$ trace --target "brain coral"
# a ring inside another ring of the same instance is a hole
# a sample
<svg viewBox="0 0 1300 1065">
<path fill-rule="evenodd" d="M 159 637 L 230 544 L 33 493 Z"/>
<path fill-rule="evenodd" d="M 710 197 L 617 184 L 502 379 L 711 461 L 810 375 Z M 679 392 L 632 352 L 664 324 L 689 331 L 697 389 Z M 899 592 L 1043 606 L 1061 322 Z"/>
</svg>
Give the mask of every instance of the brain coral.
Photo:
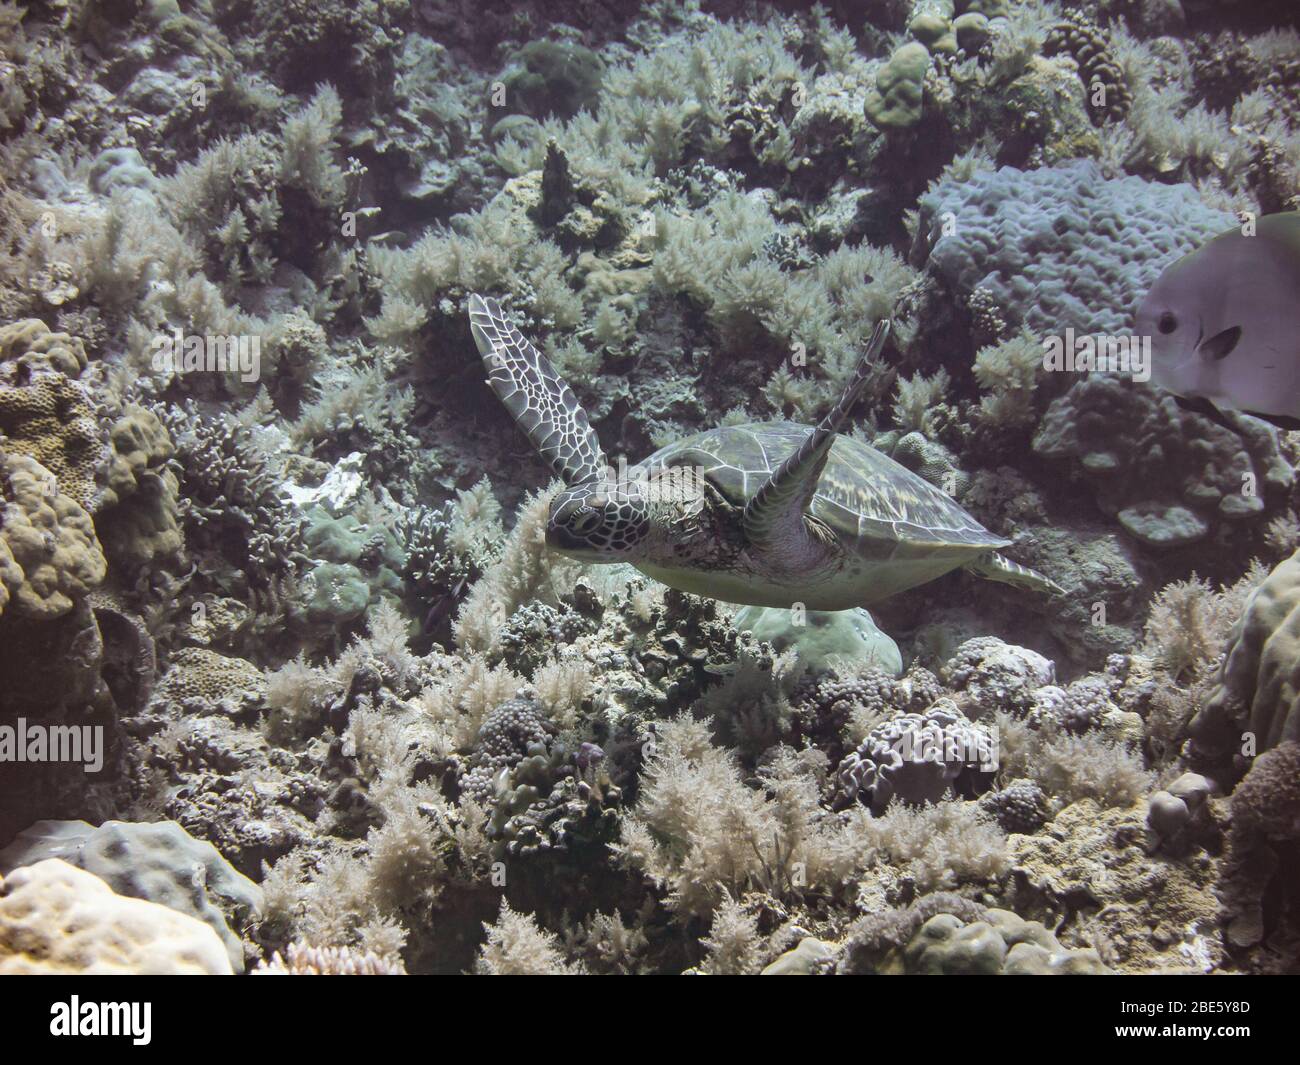
<svg viewBox="0 0 1300 1065">
<path fill-rule="evenodd" d="M 76 383 L 57 373 L 42 373 L 20 386 L 0 389 L 0 435 L 8 452 L 30 456 L 56 477 L 60 491 L 87 510 L 94 510 L 96 495 L 95 473 L 104 451 L 91 405 L 86 395 Z"/>
<path fill-rule="evenodd" d="M 1011 167 L 978 172 L 963 180 L 946 175 L 922 199 L 913 257 L 916 266 L 925 259 L 948 284 L 967 298 L 977 289 L 987 290 L 1010 316 L 1036 333 L 1054 333 L 1069 327 L 1084 333 L 1122 334 L 1131 327 L 1134 308 L 1165 266 L 1200 243 L 1235 224 L 1233 216 L 1204 206 L 1192 185 L 1159 185 L 1134 177 L 1107 179 L 1094 161 L 1078 160 L 1024 172 Z"/>
<path fill-rule="evenodd" d="M 142 974 L 165 975 L 197 974 L 230 975 L 232 970 L 228 954 L 212 928 L 189 916 L 148 901 L 118 896 L 101 879 L 56 858 L 18 869 L 0 881 L 0 974 Z"/>
<path fill-rule="evenodd" d="M 1243 733 L 1253 734 L 1256 751 L 1263 751 L 1288 741 L 1300 742 L 1300 552 L 1279 564 L 1252 594 L 1229 640 L 1229 648 L 1214 691 L 1192 726 L 1196 744 L 1208 754 L 1224 753 L 1243 744 Z"/>
<path fill-rule="evenodd" d="M 47 620 L 66 613 L 105 577 L 107 565 L 89 515 L 80 504 L 64 494 L 52 473 L 27 455 L 0 453 L 0 613 L 12 602 L 11 609 L 34 620 Z"/>
<path fill-rule="evenodd" d="M 837 805 L 849 805 L 860 795 L 867 797 L 873 810 L 881 813 L 893 799 L 914 805 L 938 802 L 963 773 L 992 772 L 996 758 L 995 739 L 985 727 L 965 719 L 949 700 L 938 701 L 924 713 L 906 713 L 874 727 L 860 746 L 842 761 L 837 772 Z"/>
<path fill-rule="evenodd" d="M 263 904 L 262 889 L 235 870 L 210 843 L 192 838 L 177 822 L 139 823 L 108 821 L 97 829 L 83 821 L 42 821 L 31 826 L 0 854 L 0 870 L 7 872 L 51 859 L 62 859 L 96 876 L 118 894 L 156 903 L 205 923 L 221 938 L 234 971 L 244 971 L 243 944 L 227 923 L 223 910 L 240 922 L 259 913 Z"/>
<path fill-rule="evenodd" d="M 170 702 L 185 710 L 210 713 L 221 712 L 233 715 L 259 707 L 265 694 L 266 683 L 262 673 L 251 663 L 241 658 L 229 657 L 204 648 L 186 647 L 176 650 L 171 656 L 171 665 L 155 692 L 154 699 L 159 702 Z"/>
</svg>

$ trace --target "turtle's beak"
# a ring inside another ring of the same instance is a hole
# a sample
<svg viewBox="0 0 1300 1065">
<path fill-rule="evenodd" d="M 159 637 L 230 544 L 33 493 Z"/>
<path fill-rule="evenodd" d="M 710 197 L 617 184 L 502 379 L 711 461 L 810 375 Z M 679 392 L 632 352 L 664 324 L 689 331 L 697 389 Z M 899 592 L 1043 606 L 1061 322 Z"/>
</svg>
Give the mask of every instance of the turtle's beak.
<svg viewBox="0 0 1300 1065">
<path fill-rule="evenodd" d="M 614 560 L 605 552 L 593 545 L 590 540 L 575 534 L 563 525 L 552 521 L 548 521 L 545 536 L 545 541 L 548 548 L 571 558 L 590 563 L 609 563 Z"/>
<path fill-rule="evenodd" d="M 550 520 L 546 526 L 545 541 L 548 548 L 574 558 L 586 561 L 599 560 L 599 554 L 593 550 L 590 542 L 571 533 L 567 528 Z"/>
<path fill-rule="evenodd" d="M 548 521 L 545 533 L 545 543 L 549 549 L 563 552 L 568 547 L 572 547 L 572 538 L 552 521 Z"/>
</svg>

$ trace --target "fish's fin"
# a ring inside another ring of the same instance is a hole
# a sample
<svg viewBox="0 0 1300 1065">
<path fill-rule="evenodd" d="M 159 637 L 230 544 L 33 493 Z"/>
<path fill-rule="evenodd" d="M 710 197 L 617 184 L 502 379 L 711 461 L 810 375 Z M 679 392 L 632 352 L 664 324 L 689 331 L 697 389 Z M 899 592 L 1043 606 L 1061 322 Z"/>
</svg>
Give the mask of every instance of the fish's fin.
<svg viewBox="0 0 1300 1065">
<path fill-rule="evenodd" d="M 1202 415 L 1222 427 L 1236 432 L 1237 428 L 1231 420 L 1209 400 L 1203 396 L 1189 397 L 1174 394 L 1175 401 L 1181 409 Z"/>
<path fill-rule="evenodd" d="M 1203 341 L 1197 349 L 1199 354 L 1213 359 L 1217 361 L 1226 357 L 1235 349 L 1242 335 L 1242 326 L 1232 326 Z"/>
</svg>

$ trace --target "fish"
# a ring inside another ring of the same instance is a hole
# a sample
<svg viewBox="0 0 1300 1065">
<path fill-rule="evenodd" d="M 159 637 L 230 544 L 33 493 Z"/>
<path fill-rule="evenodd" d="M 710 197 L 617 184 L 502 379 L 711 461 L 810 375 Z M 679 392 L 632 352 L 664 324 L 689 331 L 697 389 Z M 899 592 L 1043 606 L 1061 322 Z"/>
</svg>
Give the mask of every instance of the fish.
<svg viewBox="0 0 1300 1065">
<path fill-rule="evenodd" d="M 1300 429 L 1300 210 L 1262 216 L 1252 225 L 1226 231 L 1168 266 L 1150 289 L 1137 312 L 1136 334 L 1151 341 L 1151 382 L 1173 394 L 1180 406 L 1203 414 L 1230 428 L 1233 412 L 1251 415 L 1286 429 Z"/>
</svg>

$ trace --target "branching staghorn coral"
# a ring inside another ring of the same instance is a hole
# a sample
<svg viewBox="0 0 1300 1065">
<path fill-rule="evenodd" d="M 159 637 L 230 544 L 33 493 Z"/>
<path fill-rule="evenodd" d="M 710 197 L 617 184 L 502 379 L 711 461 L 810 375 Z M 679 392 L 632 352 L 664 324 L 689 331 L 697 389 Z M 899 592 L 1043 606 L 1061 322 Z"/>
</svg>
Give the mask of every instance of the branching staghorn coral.
<svg viewBox="0 0 1300 1065">
<path fill-rule="evenodd" d="M 500 508 L 488 479 L 484 477 L 469 489 L 457 491 L 455 499 L 438 508 L 418 507 L 404 513 L 397 521 L 396 530 L 406 552 L 405 579 L 422 601 L 432 606 L 474 583 L 500 554 L 506 536 L 500 522 Z"/>
<path fill-rule="evenodd" d="M 301 518 L 294 515 L 279 493 L 280 478 L 258 451 L 247 430 L 201 414 L 191 405 L 180 407 L 159 407 L 154 411 L 167 426 L 175 446 L 182 490 L 181 512 L 188 550 L 199 558 L 206 554 L 228 560 L 241 569 L 250 586 L 266 586 L 277 578 L 292 577 L 302 560 Z"/>
</svg>

